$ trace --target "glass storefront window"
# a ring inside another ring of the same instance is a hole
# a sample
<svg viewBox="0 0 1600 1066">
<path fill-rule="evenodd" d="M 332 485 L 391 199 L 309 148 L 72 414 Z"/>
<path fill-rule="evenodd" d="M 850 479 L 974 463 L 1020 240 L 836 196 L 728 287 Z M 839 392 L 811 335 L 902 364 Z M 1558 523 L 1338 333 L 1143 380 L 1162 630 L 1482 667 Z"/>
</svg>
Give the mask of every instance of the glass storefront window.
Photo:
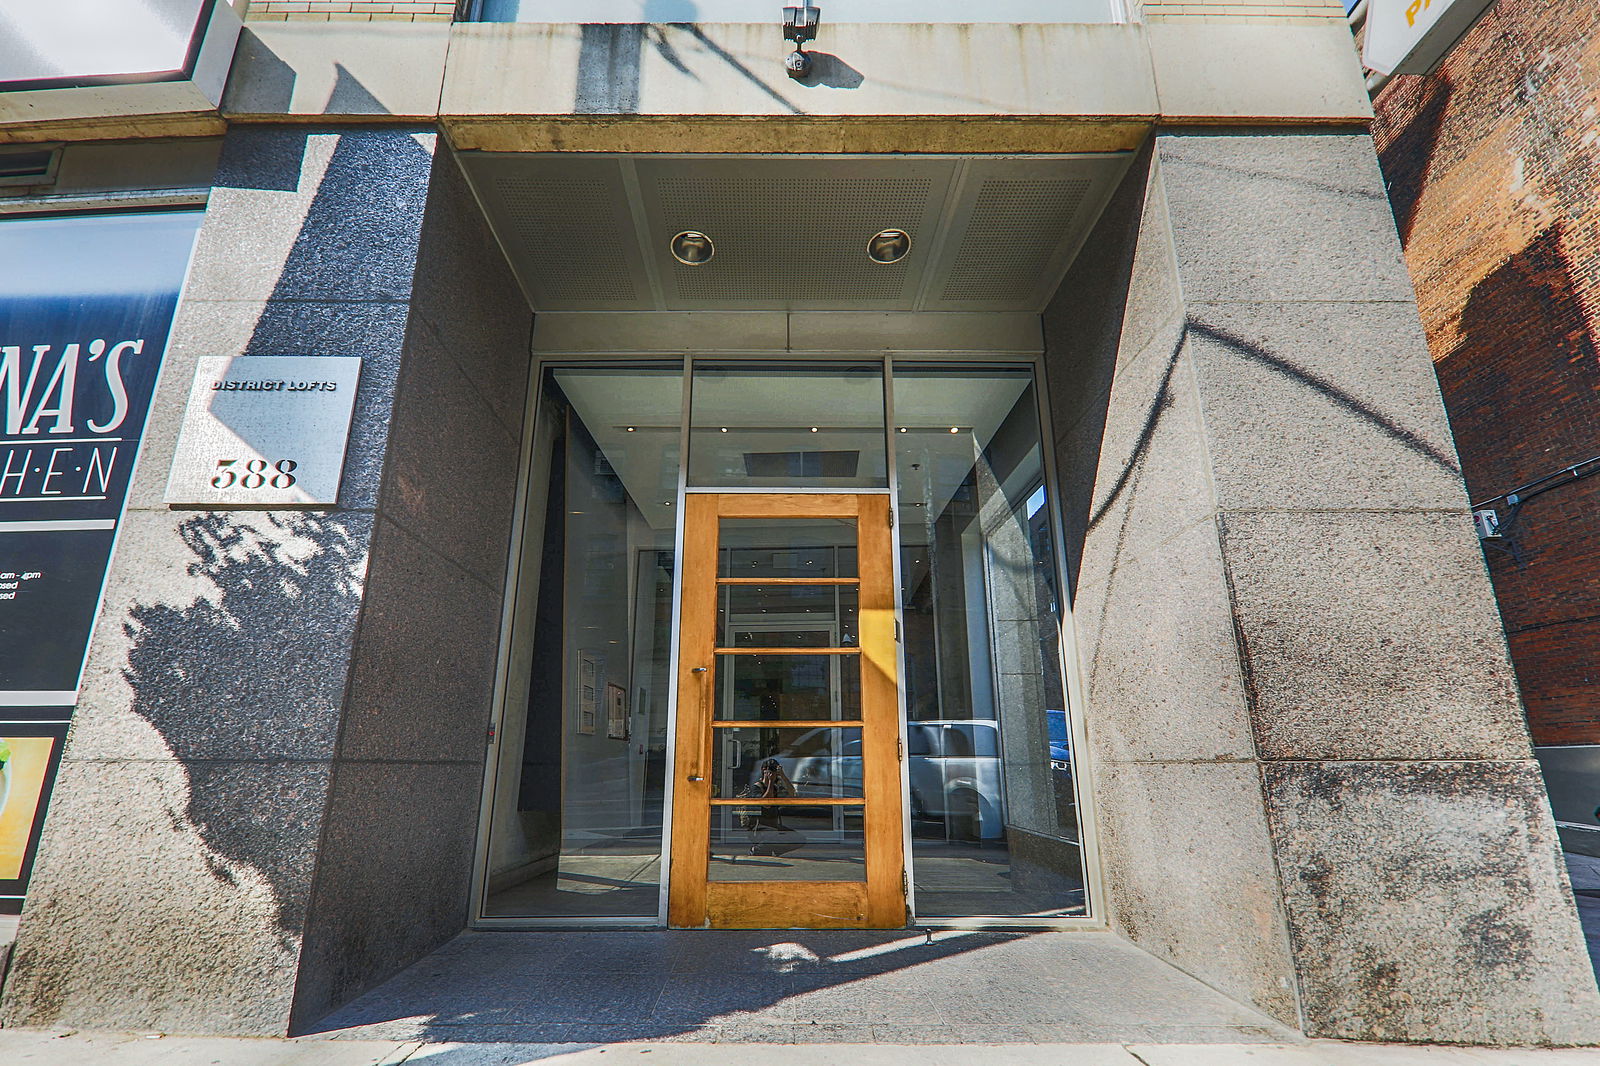
<svg viewBox="0 0 1600 1066">
<path fill-rule="evenodd" d="M 524 553 L 516 630 L 524 634 L 512 679 L 518 698 L 507 707 L 502 728 L 483 914 L 489 917 L 630 916 L 653 921 L 658 910 L 669 691 L 676 504 L 681 423 L 682 369 L 649 367 L 552 369 L 544 377 L 529 488 L 529 549 Z"/>
<path fill-rule="evenodd" d="M 767 364 L 696 364 L 692 390 L 688 482 L 690 487 L 881 489 L 887 487 L 887 456 L 884 438 L 883 372 L 881 363 L 791 366 Z"/>
<path fill-rule="evenodd" d="M 1086 903 L 1066 708 L 1058 651 L 1062 609 L 1048 518 L 1041 438 L 1031 369 L 960 368 L 895 364 L 893 379 L 906 670 L 904 675 L 916 906 L 919 916 L 1058 916 L 1084 913 Z"/>
<path fill-rule="evenodd" d="M 683 370 L 678 363 L 553 368 L 544 373 L 531 471 L 510 688 L 499 744 L 484 914 L 488 917 L 621 917 L 653 922 L 660 901 L 669 708 L 678 671 L 671 661 L 680 475 L 692 492 L 892 490 L 898 506 L 905 754 L 916 913 L 921 917 L 1057 917 L 1087 914 L 1072 746 L 1059 645 L 1064 608 L 1056 563 L 1032 367 L 896 362 L 887 380 L 882 361 L 694 363 L 686 469 L 681 469 Z M 864 875 L 860 580 L 864 565 L 855 519 L 722 517 L 718 529 L 715 581 L 715 684 L 708 692 L 712 732 L 708 874 L 711 881 L 857 880 Z M 790 804 L 739 804 L 760 767 L 775 762 L 794 784 Z"/>
</svg>

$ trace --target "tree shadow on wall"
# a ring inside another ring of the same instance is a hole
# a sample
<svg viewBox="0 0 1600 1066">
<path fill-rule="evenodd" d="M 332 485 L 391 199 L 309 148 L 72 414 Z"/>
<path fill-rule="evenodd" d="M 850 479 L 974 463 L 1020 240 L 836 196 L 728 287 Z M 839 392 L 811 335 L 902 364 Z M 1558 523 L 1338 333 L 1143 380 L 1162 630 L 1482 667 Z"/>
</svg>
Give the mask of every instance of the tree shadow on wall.
<svg viewBox="0 0 1600 1066">
<path fill-rule="evenodd" d="M 1472 496 L 1476 499 L 1499 493 L 1600 451 L 1600 423 L 1588 416 L 1600 412 L 1600 356 L 1589 330 L 1572 263 L 1566 252 L 1560 223 L 1546 228 L 1472 287 L 1459 319 L 1461 342 L 1437 363 L 1437 372 Z"/>
<path fill-rule="evenodd" d="M 1444 115 L 1452 95 L 1453 83 L 1441 72 L 1436 77 L 1408 79 L 1388 90 L 1374 126 L 1374 135 L 1380 145 L 1379 160 L 1402 245 L 1408 244 L 1418 205 L 1441 134 Z M 1398 125 L 1391 125 L 1397 112 L 1406 116 Z M 1417 99 L 1405 100 L 1405 94 L 1413 95 Z"/>
<path fill-rule="evenodd" d="M 134 605 L 123 628 L 132 643 L 123 675 L 133 694 L 132 709 L 159 732 L 189 778 L 187 809 L 171 812 L 176 828 L 197 830 L 209 851 L 205 859 L 217 881 L 234 886 L 253 869 L 272 891 L 280 933 L 293 940 L 300 934 L 326 784 L 325 759 L 332 755 L 343 685 L 330 675 L 330 649 L 351 642 L 365 563 L 365 531 L 351 528 L 360 516 L 320 514 L 225 515 L 207 512 L 184 520 L 177 531 L 194 558 L 186 572 L 209 588 L 186 606 Z"/>
</svg>

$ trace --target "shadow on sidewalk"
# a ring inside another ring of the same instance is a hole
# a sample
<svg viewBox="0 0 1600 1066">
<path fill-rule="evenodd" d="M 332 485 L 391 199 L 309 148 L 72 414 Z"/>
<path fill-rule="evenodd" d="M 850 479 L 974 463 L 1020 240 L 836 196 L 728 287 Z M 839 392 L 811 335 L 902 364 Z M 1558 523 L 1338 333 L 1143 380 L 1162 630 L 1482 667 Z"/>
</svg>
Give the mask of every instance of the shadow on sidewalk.
<svg viewBox="0 0 1600 1066">
<path fill-rule="evenodd" d="M 310 1032 L 328 1038 L 551 1045 L 551 1052 L 627 1041 L 918 1044 L 1105 1042 L 1283 1042 L 1300 1036 L 1194 980 L 1114 935 L 1101 933 L 778 931 L 732 932 L 550 932 L 468 932 L 387 983 L 320 1021 Z M 429 1065 L 449 1066 L 437 1052 Z"/>
</svg>

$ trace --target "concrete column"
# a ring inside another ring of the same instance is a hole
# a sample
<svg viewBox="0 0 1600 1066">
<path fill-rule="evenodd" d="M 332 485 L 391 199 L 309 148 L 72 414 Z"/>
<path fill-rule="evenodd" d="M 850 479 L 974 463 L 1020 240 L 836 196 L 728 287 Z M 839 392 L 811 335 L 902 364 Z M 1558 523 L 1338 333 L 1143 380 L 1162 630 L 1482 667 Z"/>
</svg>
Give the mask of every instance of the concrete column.
<svg viewBox="0 0 1600 1066">
<path fill-rule="evenodd" d="M 405 129 L 240 128 L 229 133 L 147 435 L 3 1000 L 7 1024 L 274 1034 L 301 1026 L 428 951 L 463 926 L 523 403 L 530 318 L 451 161 L 434 161 L 434 135 Z M 364 363 L 338 508 L 317 511 L 169 512 L 160 499 L 196 358 L 230 354 L 361 355 Z"/>
<path fill-rule="evenodd" d="M 1557 1044 L 1600 1038 L 1600 1008 L 1464 495 L 1457 463 L 1370 140 L 1357 132 L 1159 135 L 1131 172 L 1046 317 L 1050 385 L 1064 485 L 1079 637 L 1112 922 L 1135 942 L 1223 990 L 1320 1037 Z"/>
</svg>

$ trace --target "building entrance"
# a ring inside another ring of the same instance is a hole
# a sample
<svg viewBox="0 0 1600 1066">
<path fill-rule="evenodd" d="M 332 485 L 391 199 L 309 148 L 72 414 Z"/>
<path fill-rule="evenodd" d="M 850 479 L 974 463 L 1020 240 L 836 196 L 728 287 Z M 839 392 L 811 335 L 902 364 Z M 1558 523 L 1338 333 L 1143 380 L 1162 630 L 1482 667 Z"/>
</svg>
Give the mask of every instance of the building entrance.
<svg viewBox="0 0 1600 1066">
<path fill-rule="evenodd" d="M 526 464 L 523 534 L 508 644 L 505 703 L 494 732 L 478 922 L 664 925 L 686 928 L 902 927 L 907 923 L 1092 921 L 1075 756 L 1083 728 L 1066 686 L 1062 592 L 1036 365 L 1024 358 L 937 359 L 844 353 L 823 357 L 553 358 L 540 368 Z"/>
<path fill-rule="evenodd" d="M 685 498 L 675 781 L 669 916 L 674 927 L 903 927 L 906 920 L 897 655 L 890 506 L 888 494 L 693 493 Z"/>
</svg>

